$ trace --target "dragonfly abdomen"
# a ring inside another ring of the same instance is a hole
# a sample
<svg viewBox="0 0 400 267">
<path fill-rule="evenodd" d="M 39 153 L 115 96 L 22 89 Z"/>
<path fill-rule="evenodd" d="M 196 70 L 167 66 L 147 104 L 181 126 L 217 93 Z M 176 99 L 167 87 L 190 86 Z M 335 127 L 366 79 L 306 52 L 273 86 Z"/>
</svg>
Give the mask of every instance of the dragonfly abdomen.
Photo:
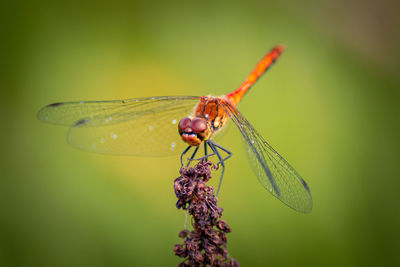
<svg viewBox="0 0 400 267">
<path fill-rule="evenodd" d="M 276 46 L 259 61 L 255 68 L 237 90 L 226 95 L 226 96 L 232 103 L 236 107 L 246 93 L 263 74 L 272 66 L 284 51 L 284 46 L 279 45 Z"/>
</svg>

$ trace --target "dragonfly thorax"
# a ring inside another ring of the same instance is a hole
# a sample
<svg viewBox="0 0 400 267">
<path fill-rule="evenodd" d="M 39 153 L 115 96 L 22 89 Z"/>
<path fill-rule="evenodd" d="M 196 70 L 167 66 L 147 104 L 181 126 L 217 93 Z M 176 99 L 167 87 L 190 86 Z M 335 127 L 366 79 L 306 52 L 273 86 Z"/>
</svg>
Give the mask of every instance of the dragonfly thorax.
<svg viewBox="0 0 400 267">
<path fill-rule="evenodd" d="M 191 118 L 187 117 L 186 117 L 182 119 L 181 120 L 178 125 L 179 134 L 180 134 L 184 142 L 185 142 L 192 146 L 199 146 L 203 141 L 208 139 L 211 135 L 210 127 L 209 126 L 206 120 L 203 119 L 198 117 Z"/>
</svg>

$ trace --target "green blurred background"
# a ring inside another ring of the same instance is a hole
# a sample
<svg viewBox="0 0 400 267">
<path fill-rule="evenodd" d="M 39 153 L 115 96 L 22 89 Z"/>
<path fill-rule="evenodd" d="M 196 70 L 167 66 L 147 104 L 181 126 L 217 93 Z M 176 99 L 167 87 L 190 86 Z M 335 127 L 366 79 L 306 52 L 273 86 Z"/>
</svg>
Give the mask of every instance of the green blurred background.
<svg viewBox="0 0 400 267">
<path fill-rule="evenodd" d="M 173 255 L 173 245 L 182 241 L 176 236 L 183 227 L 184 213 L 176 209 L 172 180 L 178 176 L 178 157 L 156 158 L 122 157 L 91 154 L 74 149 L 65 142 L 66 128 L 39 123 L 35 114 L 44 105 L 59 101 L 117 99 L 158 95 L 187 95 L 224 94 L 236 88 L 265 53 L 275 44 L 285 44 L 288 48 L 280 60 L 257 84 L 238 108 L 260 132 L 304 177 L 311 187 L 315 209 L 308 215 L 297 213 L 283 205 L 260 186 L 247 161 L 239 134 L 233 126 L 220 143 L 235 153 L 229 161 L 220 198 L 225 218 L 234 231 L 227 237 L 230 254 L 244 266 L 393 266 L 399 258 L 400 235 L 398 155 L 399 43 L 399 11 L 396 1 L 155 1 L 129 2 L 103 1 L 79 2 L 9 1 L 1 0 L 0 75 L 2 129 L 1 133 L 0 228 L 0 266 L 175 266 L 181 260 Z"/>
</svg>

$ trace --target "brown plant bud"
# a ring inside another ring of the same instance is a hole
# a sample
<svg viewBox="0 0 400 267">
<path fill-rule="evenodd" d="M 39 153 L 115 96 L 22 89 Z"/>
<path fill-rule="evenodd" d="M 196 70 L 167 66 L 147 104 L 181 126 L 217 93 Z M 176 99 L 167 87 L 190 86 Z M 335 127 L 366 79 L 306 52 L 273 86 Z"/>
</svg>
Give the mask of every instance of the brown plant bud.
<svg viewBox="0 0 400 267">
<path fill-rule="evenodd" d="M 174 249 L 175 255 L 179 256 L 180 257 L 185 257 L 187 256 L 187 252 L 185 248 L 182 246 L 184 245 L 178 244 L 176 245 L 175 245 Z"/>
<path fill-rule="evenodd" d="M 231 231 L 231 229 L 224 220 L 220 220 L 219 222 L 218 220 L 216 227 L 217 225 L 217 228 L 226 233 L 230 233 Z"/>
<path fill-rule="evenodd" d="M 179 237 L 181 238 L 185 238 L 189 233 L 189 231 L 187 230 L 183 230 L 179 233 Z"/>
</svg>

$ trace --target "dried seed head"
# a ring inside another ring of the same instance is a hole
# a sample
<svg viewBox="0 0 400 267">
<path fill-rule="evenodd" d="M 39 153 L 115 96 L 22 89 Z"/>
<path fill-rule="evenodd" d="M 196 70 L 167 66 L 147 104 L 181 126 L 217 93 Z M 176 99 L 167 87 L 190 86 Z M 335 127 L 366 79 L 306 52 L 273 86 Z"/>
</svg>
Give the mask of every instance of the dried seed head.
<svg viewBox="0 0 400 267">
<path fill-rule="evenodd" d="M 229 266 L 234 267 L 239 266 L 238 262 L 229 256 L 226 246 L 227 240 L 226 233 L 231 232 L 231 229 L 224 220 L 219 220 L 222 216 L 223 209 L 217 206 L 217 197 L 214 196 L 214 188 L 210 187 L 205 184 L 211 177 L 211 169 L 216 168 L 210 161 L 202 160 L 193 167 L 183 168 L 180 171 L 181 176 L 174 180 L 174 189 L 178 200 L 176 204 L 177 208 L 187 210 L 189 214 L 193 217 L 192 223 L 193 231 L 184 230 L 179 233 L 179 237 L 184 238 L 184 243 L 175 245 L 174 250 L 176 255 L 186 259 L 178 265 L 180 266 Z"/>
</svg>

